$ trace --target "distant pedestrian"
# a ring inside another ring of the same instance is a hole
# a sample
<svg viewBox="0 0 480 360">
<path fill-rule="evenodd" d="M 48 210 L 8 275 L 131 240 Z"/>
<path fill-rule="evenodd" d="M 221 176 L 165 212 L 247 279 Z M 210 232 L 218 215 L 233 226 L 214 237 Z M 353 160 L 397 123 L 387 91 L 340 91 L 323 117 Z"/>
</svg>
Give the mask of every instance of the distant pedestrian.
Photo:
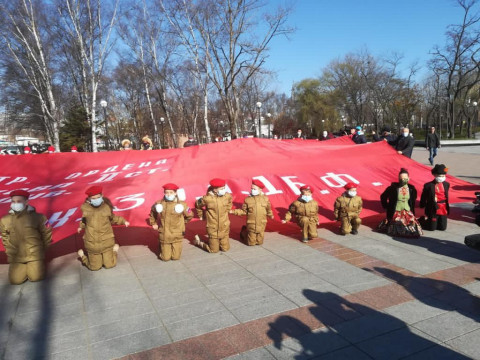
<svg viewBox="0 0 480 360">
<path fill-rule="evenodd" d="M 398 138 L 396 142 L 395 148 L 397 151 L 397 153 L 405 156 L 409 158 L 411 158 L 415 141 L 410 135 L 410 131 L 406 126 L 402 131 L 401 135 Z"/>
<path fill-rule="evenodd" d="M 436 156 L 437 156 L 437 152 L 438 150 L 441 146 L 440 140 L 438 135 L 435 131 L 435 127 L 432 126 L 429 133 L 427 133 L 426 138 L 425 144 L 426 148 L 429 152 L 429 161 L 431 165 L 433 165 L 433 161 Z"/>
<path fill-rule="evenodd" d="M 434 176 L 434 180 L 425 184 L 424 185 L 420 201 L 420 208 L 425 208 L 425 216 L 423 219 L 422 225 L 424 229 L 433 231 L 436 230 L 446 230 L 447 226 L 447 217 L 449 213 L 449 192 L 450 184 L 446 181 L 446 176 L 448 169 L 442 164 L 436 164 L 432 170 L 432 175 Z"/>
</svg>

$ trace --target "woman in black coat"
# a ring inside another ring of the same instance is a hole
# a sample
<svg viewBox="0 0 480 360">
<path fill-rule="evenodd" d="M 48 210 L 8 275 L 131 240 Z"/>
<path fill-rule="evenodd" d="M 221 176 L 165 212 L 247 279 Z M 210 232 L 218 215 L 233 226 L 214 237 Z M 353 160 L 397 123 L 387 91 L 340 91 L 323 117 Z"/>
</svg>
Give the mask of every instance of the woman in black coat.
<svg viewBox="0 0 480 360">
<path fill-rule="evenodd" d="M 420 208 L 425 208 L 425 216 L 422 221 L 422 224 L 425 229 L 433 231 L 436 230 L 446 230 L 447 226 L 447 216 L 449 213 L 449 192 L 450 184 L 445 181 L 448 169 L 442 164 L 436 164 L 432 171 L 432 175 L 435 177 L 433 181 L 424 184 L 420 202 Z"/>
<path fill-rule="evenodd" d="M 391 183 L 381 195 L 382 208 L 386 209 L 387 217 L 378 227 L 379 230 L 384 231 L 393 236 L 408 237 L 418 237 L 423 234 L 422 229 L 415 217 L 415 203 L 417 196 L 417 192 L 414 186 L 409 183 L 409 175 L 407 170 L 402 168 L 399 174 L 399 181 Z"/>
</svg>

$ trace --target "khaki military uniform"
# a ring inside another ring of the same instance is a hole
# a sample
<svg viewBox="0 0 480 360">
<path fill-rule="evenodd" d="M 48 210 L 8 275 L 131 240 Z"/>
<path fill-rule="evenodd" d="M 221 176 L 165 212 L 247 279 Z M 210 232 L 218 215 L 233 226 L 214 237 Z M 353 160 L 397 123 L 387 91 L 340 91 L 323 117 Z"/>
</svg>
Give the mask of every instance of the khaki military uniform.
<svg viewBox="0 0 480 360">
<path fill-rule="evenodd" d="M 158 201 L 152 206 L 149 219 L 150 225 L 158 225 L 160 248 L 159 258 L 164 261 L 175 260 L 179 260 L 182 252 L 182 246 L 185 230 L 185 224 L 189 222 L 193 217 L 193 213 L 185 202 L 176 200 L 177 201 L 167 201 L 163 199 Z M 156 210 L 156 204 L 161 204 L 163 208 L 159 214 Z"/>
<path fill-rule="evenodd" d="M 357 231 L 361 223 L 361 219 L 359 217 L 360 213 L 362 210 L 362 201 L 361 197 L 357 196 L 353 197 L 349 197 L 344 194 L 336 199 L 334 206 L 334 213 L 335 219 L 341 221 L 341 230 L 342 234 L 349 234 L 352 230 Z"/>
<path fill-rule="evenodd" d="M 107 268 L 115 267 L 117 262 L 117 254 L 113 249 L 115 242 L 112 225 L 124 225 L 126 220 L 122 217 L 114 215 L 112 209 L 110 201 L 104 197 L 104 202 L 98 207 L 94 207 L 86 201 L 81 207 L 82 217 L 80 227 L 86 231 L 83 238 L 85 248 L 87 251 L 87 256 L 82 256 L 82 262 L 91 270 L 97 271 L 103 266 Z"/>
<path fill-rule="evenodd" d="M 202 248 L 209 252 L 214 253 L 220 251 L 228 251 L 230 247 L 229 240 L 230 222 L 229 217 L 229 213 L 233 203 L 231 194 L 227 193 L 223 196 L 216 196 L 213 192 L 209 192 L 208 194 L 197 200 L 195 205 L 197 212 L 199 218 L 203 218 L 204 208 L 206 212 L 207 232 L 209 239 L 209 244 L 202 243 Z"/>
<path fill-rule="evenodd" d="M 47 219 L 44 215 L 37 213 L 33 207 L 27 205 L 27 208 L 17 214 L 12 210 L 5 216 L 0 219 L 0 232 L 2 237 L 2 241 L 5 248 L 9 265 L 9 279 L 11 284 L 20 284 L 27 280 L 34 281 L 39 281 L 45 278 L 45 266 L 44 262 L 45 250 L 52 240 L 52 230 L 48 223 Z"/>
<path fill-rule="evenodd" d="M 292 216 L 295 216 L 297 223 L 302 229 L 303 239 L 312 239 L 318 237 L 317 230 L 317 226 L 319 222 L 318 215 L 318 203 L 314 200 L 307 202 L 304 201 L 299 198 L 290 205 L 284 219 L 287 222 L 291 220 Z"/>
<path fill-rule="evenodd" d="M 246 231 L 241 233 L 242 240 L 246 241 L 249 246 L 258 245 L 263 244 L 264 238 L 264 233 L 267 222 L 267 216 L 273 219 L 273 214 L 270 202 L 267 196 L 262 194 L 245 198 L 242 209 L 235 209 L 233 213 L 236 215 L 247 215 Z"/>
</svg>

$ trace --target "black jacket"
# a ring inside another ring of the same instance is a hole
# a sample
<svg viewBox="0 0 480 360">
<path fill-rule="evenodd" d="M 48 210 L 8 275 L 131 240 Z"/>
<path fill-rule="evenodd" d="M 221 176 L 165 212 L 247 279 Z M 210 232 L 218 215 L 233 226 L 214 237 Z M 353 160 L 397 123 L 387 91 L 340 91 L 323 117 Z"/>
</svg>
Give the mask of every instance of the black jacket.
<svg viewBox="0 0 480 360">
<path fill-rule="evenodd" d="M 402 151 L 403 155 L 408 157 L 411 158 L 412 153 L 415 142 L 414 138 L 409 135 L 409 136 L 406 137 L 402 135 L 397 139 L 397 142 L 395 148 L 398 151 Z"/>
<path fill-rule="evenodd" d="M 387 219 L 390 220 L 392 219 L 395 212 L 396 205 L 398 198 L 398 188 L 402 187 L 398 182 L 394 182 L 388 187 L 385 190 L 381 195 L 381 202 L 382 206 L 387 212 Z M 410 198 L 408 203 L 413 214 L 415 214 L 415 203 L 417 195 L 417 191 L 413 185 L 408 184 L 410 194 Z"/>
<path fill-rule="evenodd" d="M 367 141 L 365 136 L 362 132 L 361 134 L 357 134 L 351 139 L 357 144 L 362 144 L 367 143 Z"/>
<path fill-rule="evenodd" d="M 394 146 L 396 143 L 396 139 L 397 139 L 394 135 L 390 134 L 386 135 L 382 135 L 375 134 L 373 137 L 374 142 L 378 142 L 381 141 L 386 140 L 388 144 Z"/>
<path fill-rule="evenodd" d="M 438 133 L 427 133 L 426 137 L 426 141 L 425 146 L 428 148 L 438 148 L 440 145 L 440 140 L 437 134 Z"/>
<path fill-rule="evenodd" d="M 435 216 L 438 208 L 437 202 L 435 200 L 435 187 L 436 183 L 434 179 L 433 181 L 424 184 L 423 190 L 421 195 L 420 204 L 420 208 L 425 208 L 425 215 L 429 217 Z M 450 185 L 446 180 L 443 184 L 445 192 L 447 213 L 449 213 L 449 189 Z"/>
</svg>

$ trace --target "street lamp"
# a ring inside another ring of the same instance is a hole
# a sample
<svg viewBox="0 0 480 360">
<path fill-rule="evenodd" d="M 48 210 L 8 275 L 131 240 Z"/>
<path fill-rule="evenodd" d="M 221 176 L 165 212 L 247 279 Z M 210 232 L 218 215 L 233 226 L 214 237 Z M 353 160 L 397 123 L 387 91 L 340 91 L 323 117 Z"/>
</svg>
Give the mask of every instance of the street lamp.
<svg viewBox="0 0 480 360">
<path fill-rule="evenodd" d="M 321 120 L 322 124 L 322 134 L 324 130 L 324 126 L 325 120 L 324 119 Z"/>
<path fill-rule="evenodd" d="M 261 102 L 257 102 L 256 104 L 258 116 L 258 138 L 262 137 L 261 136 L 261 111 L 260 113 L 262 104 Z"/>
<path fill-rule="evenodd" d="M 164 129 L 165 118 L 161 116 L 160 121 L 162 128 L 162 145 L 165 146 L 165 142 Z"/>
<path fill-rule="evenodd" d="M 266 115 L 268 120 L 268 137 L 270 140 L 271 136 L 271 118 L 272 114 L 271 113 L 267 113 Z"/>
<path fill-rule="evenodd" d="M 104 113 L 105 129 L 106 139 L 105 143 L 106 147 L 106 150 L 109 150 L 109 144 L 108 125 L 108 121 L 106 113 L 107 101 L 101 99 L 100 104 L 103 109 Z"/>
</svg>

